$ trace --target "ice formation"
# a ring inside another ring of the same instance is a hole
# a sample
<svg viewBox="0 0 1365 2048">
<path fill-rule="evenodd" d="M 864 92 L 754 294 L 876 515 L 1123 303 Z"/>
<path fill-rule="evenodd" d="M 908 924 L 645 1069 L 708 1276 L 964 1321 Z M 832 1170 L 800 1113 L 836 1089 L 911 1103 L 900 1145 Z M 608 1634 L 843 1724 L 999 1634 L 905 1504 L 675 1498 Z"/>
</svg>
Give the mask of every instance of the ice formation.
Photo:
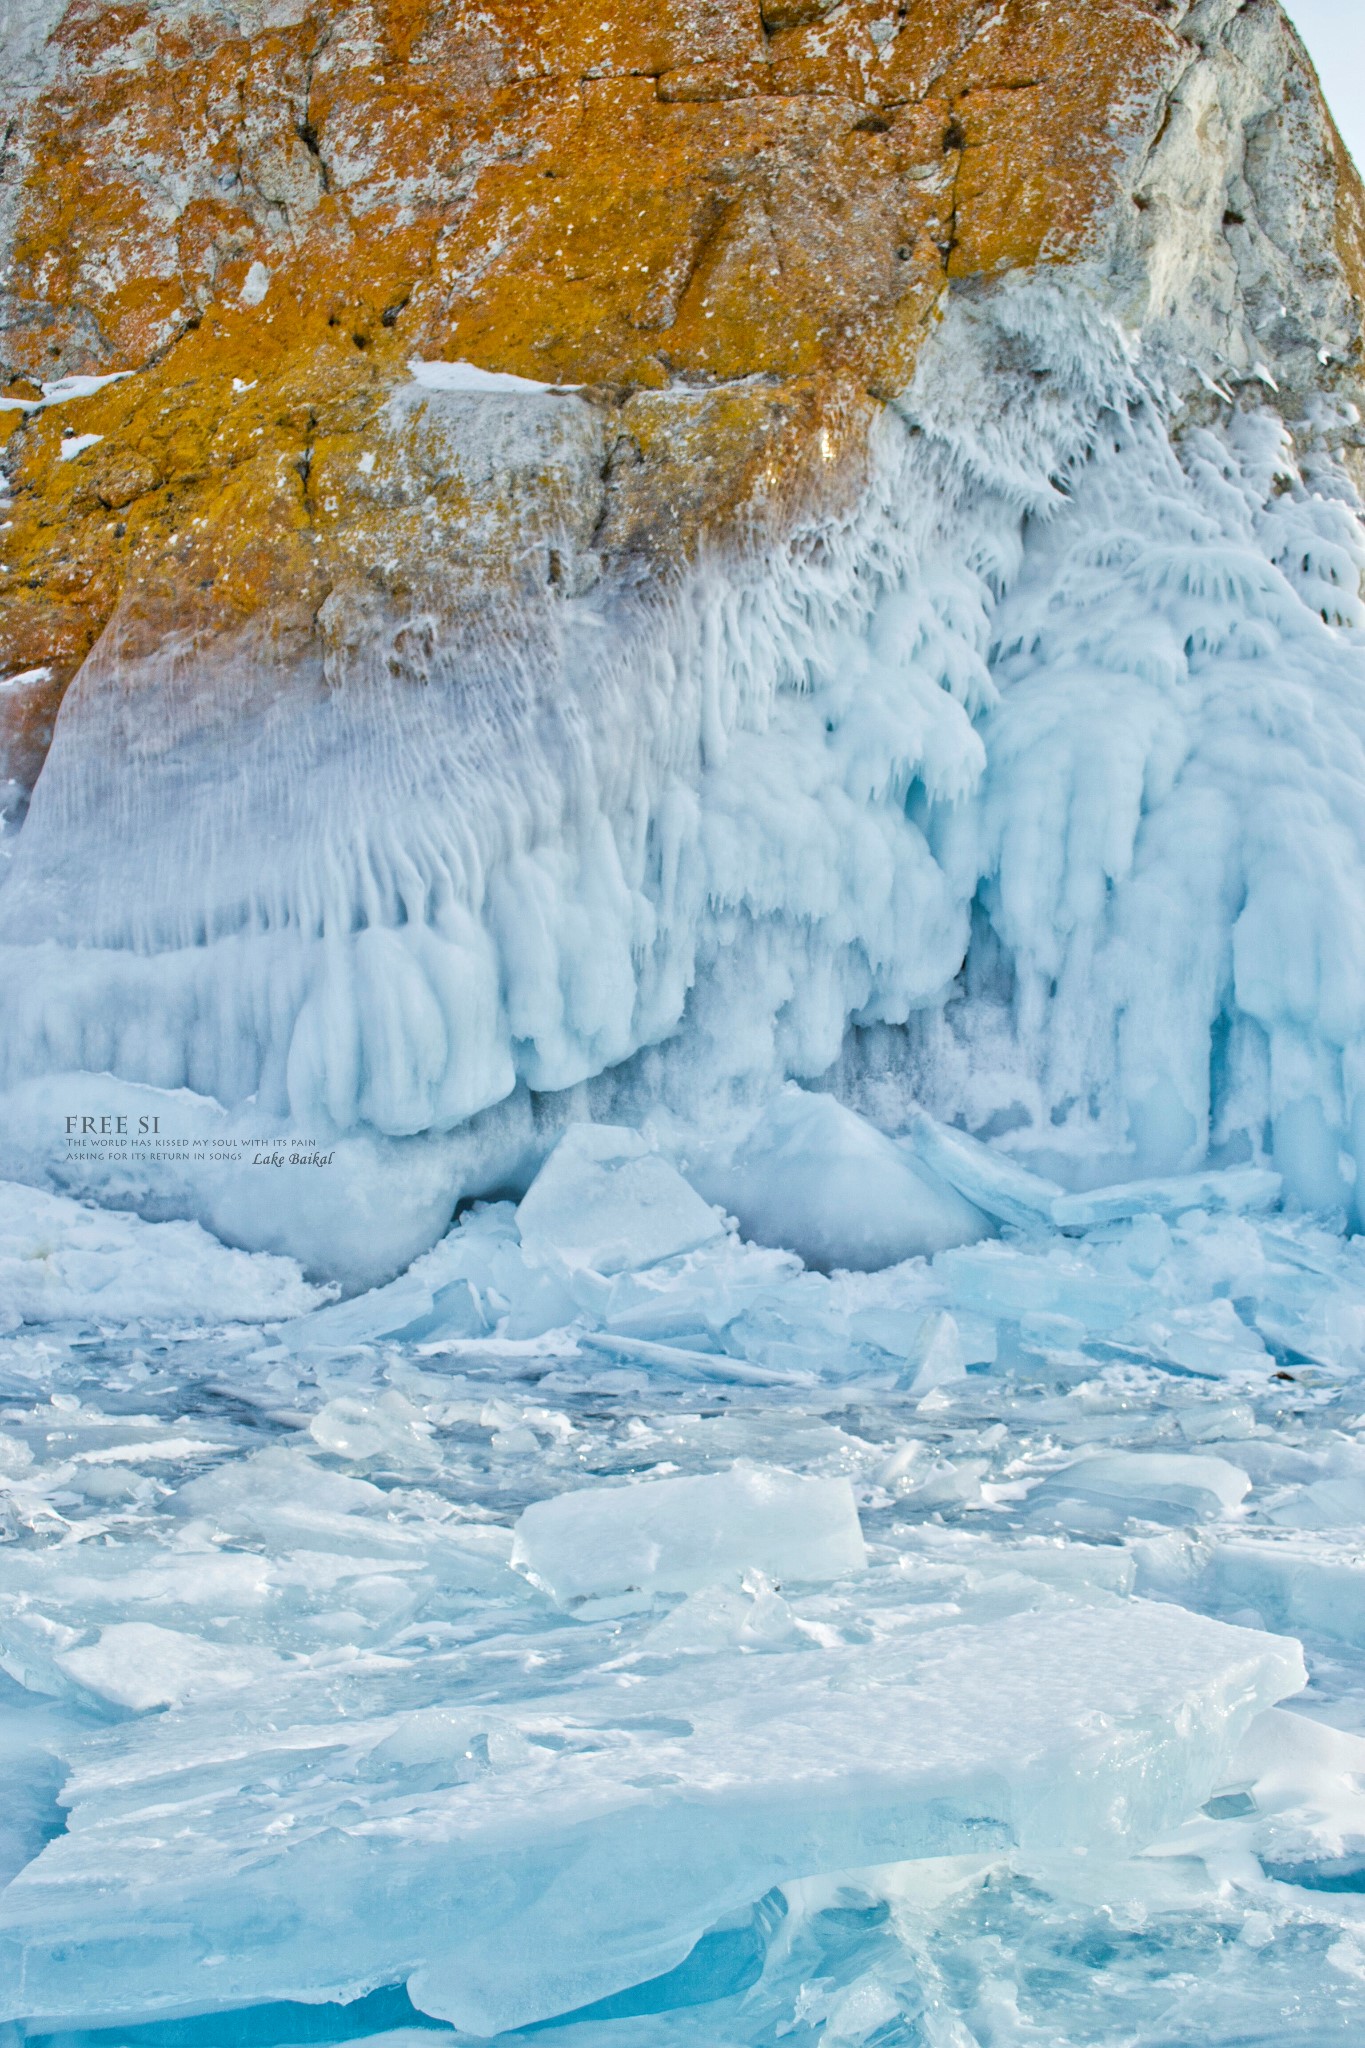
<svg viewBox="0 0 1365 2048">
<path fill-rule="evenodd" d="M 1172 438 L 1160 369 L 1080 283 L 1032 278 L 953 305 L 903 401 L 881 419 L 866 497 L 743 563 L 705 565 L 666 599 L 598 588 L 519 621 L 517 642 L 364 641 L 313 696 L 249 646 L 222 675 L 206 674 L 192 645 L 134 659 L 111 631 L 75 687 L 1 894 L 6 1165 L 78 1195 L 111 1191 L 95 1165 L 67 1166 L 24 1136 L 85 1073 L 196 1099 L 198 1116 L 240 1133 L 280 1118 L 354 1153 L 361 1182 L 390 1151 L 412 1195 L 385 1200 L 393 1241 L 368 1264 L 298 1196 L 184 1180 L 174 1200 L 238 1244 L 299 1254 L 356 1285 L 396 1269 L 440 1232 L 454 1198 L 521 1186 L 575 1113 L 634 1123 L 663 1104 L 708 1143 L 787 1077 L 859 1095 L 870 1059 L 905 1117 L 918 1102 L 1070 1187 L 1220 1164 L 1274 1165 L 1294 1202 L 1353 1213 L 1365 1001 L 1360 914 L 1365 775 L 1360 519 L 1324 399 L 1290 430 L 1266 402 L 1218 409 Z M 483 433 L 493 461 L 588 458 L 575 395 L 493 393 L 413 383 L 436 434 Z M 779 1213 L 770 1232 L 829 1263 L 872 1263 L 979 1229 L 966 1210 L 898 1226 L 883 1173 L 881 1241 L 820 1245 L 821 1220 Z M 735 1205 L 756 1199 L 758 1163 L 739 1161 Z M 117 1197 L 147 1204 L 152 1192 L 125 1170 Z"/>
<path fill-rule="evenodd" d="M 1365 1238 L 1365 524 L 1343 451 L 1360 427 L 1329 366 L 1358 341 L 1359 309 L 1315 222 L 1320 109 L 1286 88 L 1277 10 L 1204 0 L 1098 256 L 955 280 L 908 382 L 881 392 L 861 488 L 651 579 L 565 540 L 545 585 L 333 611 L 305 660 L 285 629 L 155 636 L 125 607 L 73 683 L 0 893 L 0 2040 L 74 2048 L 208 2048 L 562 2037 L 585 2048 L 1284 2048 L 1360 2042 L 1365 1976 Z M 603 481 L 602 394 L 463 362 L 414 352 L 364 428 L 528 508 L 518 545 Z M 285 288 L 279 252 L 240 265 L 233 301 L 266 327 Z M 60 412 L 48 424 L 66 477 L 111 456 Z M 6 409 L 37 421 L 112 379 L 61 378 Z M 101 1146 L 103 1121 L 170 1132 L 170 1149 Z M 393 481 L 371 447 L 355 454 L 377 504 Z"/>
<path fill-rule="evenodd" d="M 828 1094 L 814 1094 L 789 1083 L 767 1104 L 741 1143 L 722 1141 L 689 1164 L 696 1184 L 736 1216 L 745 1235 L 758 1243 L 794 1250 L 809 1266 L 874 1270 L 988 1235 L 989 1219 L 959 1192 L 950 1175 L 941 1176 Z"/>
<path fill-rule="evenodd" d="M 96 1311 L 117 1323 L 182 1319 L 188 1323 L 259 1322 L 300 1312 L 325 1298 L 323 1292 L 304 1283 L 293 1261 L 230 1251 L 195 1224 L 177 1222 L 148 1226 L 129 1216 L 84 1205 L 12 1183 L 0 1182 L 0 1329 L 11 1331 L 27 1323 L 59 1322 Z"/>
</svg>

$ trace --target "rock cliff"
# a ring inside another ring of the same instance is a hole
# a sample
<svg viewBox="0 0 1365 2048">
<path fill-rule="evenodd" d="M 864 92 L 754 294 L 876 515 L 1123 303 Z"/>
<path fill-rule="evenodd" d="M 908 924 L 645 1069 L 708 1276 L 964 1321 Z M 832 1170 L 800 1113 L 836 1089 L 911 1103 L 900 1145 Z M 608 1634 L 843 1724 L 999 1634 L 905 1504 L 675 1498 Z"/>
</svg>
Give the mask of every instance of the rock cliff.
<svg viewBox="0 0 1365 2048">
<path fill-rule="evenodd" d="M 1188 346 L 1214 378 L 1310 380 L 1358 369 L 1362 199 L 1299 46 L 1271 0 L 843 0 L 461 0 L 342 6 L 77 3 L 10 19 L 18 93 L 0 155 L 0 419 L 10 491 L 0 601 L 0 672 L 30 676 L 3 699 L 12 775 L 32 784 L 65 686 L 113 618 L 143 646 L 172 630 L 224 631 L 261 616 L 296 646 L 349 639 L 367 608 L 465 607 L 543 584 L 575 592 L 605 575 L 666 576 L 701 550 L 846 499 L 862 484 L 869 422 L 903 390 L 946 296 L 1039 264 L 1087 268 L 1126 322 Z M 577 392 L 584 403 L 449 422 L 407 366 L 454 359 Z"/>
</svg>

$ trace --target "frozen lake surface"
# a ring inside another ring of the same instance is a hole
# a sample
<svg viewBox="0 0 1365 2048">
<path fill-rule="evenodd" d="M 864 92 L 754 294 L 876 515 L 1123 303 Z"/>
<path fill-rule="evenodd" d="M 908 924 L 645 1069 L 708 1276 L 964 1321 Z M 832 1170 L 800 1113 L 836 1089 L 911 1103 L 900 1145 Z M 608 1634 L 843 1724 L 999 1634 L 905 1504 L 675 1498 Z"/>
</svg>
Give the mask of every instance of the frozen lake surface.
<svg viewBox="0 0 1365 2048">
<path fill-rule="evenodd" d="M 150 1225 L 16 1188 L 1 1205 L 0 1272 L 14 1327 L 0 1342 L 4 1555 L 0 2040 L 115 2048 L 562 2036 L 567 2048 L 740 2048 L 821 2042 L 940 2048 L 1150 2048 L 1365 2040 L 1365 1248 L 1277 1206 L 1274 1176 L 1244 1171 L 1069 1200 L 1067 1227 L 1029 1208 L 1037 1183 L 978 1168 L 972 1199 L 1016 1214 L 999 1235 L 873 1274 L 827 1276 L 739 1240 L 659 1157 L 570 1134 L 522 1208 L 481 1206 L 392 1287 L 328 1307 L 287 1262 L 226 1252 L 192 1225 Z M 588 1174 L 611 1242 L 597 1243 L 574 1187 Z M 133 1323 L 118 1287 L 134 1271 L 145 1314 Z"/>
</svg>

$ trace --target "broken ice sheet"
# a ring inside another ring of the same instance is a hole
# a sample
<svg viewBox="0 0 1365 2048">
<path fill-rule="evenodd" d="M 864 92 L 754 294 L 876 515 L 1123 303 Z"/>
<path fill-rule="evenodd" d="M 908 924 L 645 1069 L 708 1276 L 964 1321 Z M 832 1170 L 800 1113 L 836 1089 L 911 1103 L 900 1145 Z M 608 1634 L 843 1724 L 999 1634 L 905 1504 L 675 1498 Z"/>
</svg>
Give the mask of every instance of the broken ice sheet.
<svg viewBox="0 0 1365 2048">
<path fill-rule="evenodd" d="M 1203 1802 L 1256 1712 L 1299 1689 L 1304 1673 L 1296 1646 L 1147 1603 L 1116 1603 L 872 1644 L 685 1665 L 629 1683 L 581 1681 L 568 1696 L 534 1692 L 468 1717 L 410 1771 L 412 1711 L 353 1713 L 330 1730 L 309 1713 L 308 1691 L 273 1680 L 254 1713 L 240 1700 L 194 1725 L 138 1722 L 91 1745 L 72 1782 L 73 1825 L 16 1878 L 0 1902 L 9 1966 L 3 1996 L 26 2019 L 68 2023 L 84 2010 L 143 2017 L 202 1981 L 205 1951 L 217 1955 L 211 1997 L 339 1996 L 403 1977 L 418 2008 L 484 2036 L 551 2016 L 677 1967 L 713 1920 L 798 1875 L 985 1848 L 1134 1847 Z M 388 1910 L 366 1912 L 380 1858 Z M 251 1870 L 247 1887 L 222 1882 L 233 1867 Z"/>
<path fill-rule="evenodd" d="M 873 1270 L 987 1235 L 989 1219 L 949 1181 L 828 1094 L 814 1094 L 789 1083 L 771 1100 L 737 1149 L 724 1148 L 698 1162 L 693 1174 L 708 1197 L 736 1215 L 743 1234 L 761 1244 L 792 1248 L 812 1267 Z"/>
<path fill-rule="evenodd" d="M 1240 1821 L 1218 1802 L 1254 1796 L 1237 1743 L 1274 1698 L 1343 1740 L 1365 1720 L 1363 1581 L 1351 1543 L 1364 1448 L 1350 1332 L 1361 1272 L 1354 1248 L 1284 1214 L 1237 1213 L 1231 1197 L 1192 1213 L 1117 1217 L 1062 1239 L 1039 1229 L 870 1273 L 819 1274 L 711 1226 L 690 1250 L 653 1238 L 610 1274 L 560 1258 L 544 1233 L 529 1265 L 511 1204 L 479 1208 L 391 1288 L 300 1314 L 276 1294 L 278 1325 L 119 1327 L 91 1289 L 58 1324 L 27 1325 L 0 1345 L 0 1507 L 12 1536 L 0 1591 L 0 1731 L 15 1877 L 0 1898 L 8 2005 L 30 2034 L 166 2048 L 144 2025 L 177 2029 L 175 2048 L 221 2048 L 225 2026 L 278 2044 L 456 2025 L 465 2039 L 579 2012 L 565 2038 L 601 2048 L 855 2039 L 1011 2043 L 1019 2025 L 1067 2048 L 1111 2047 L 1087 1955 L 1112 1952 L 1137 2048 L 1156 2048 L 1172 1980 L 1223 1968 L 1228 2014 L 1254 2013 L 1253 1969 L 1320 2043 L 1353 1928 L 1347 1790 L 1327 1772 Z M 1236 1354 L 1216 1375 L 1174 1354 L 1173 1332 Z M 1193 1990 L 1177 2001 L 1187 2039 L 1223 2039 Z"/>
</svg>

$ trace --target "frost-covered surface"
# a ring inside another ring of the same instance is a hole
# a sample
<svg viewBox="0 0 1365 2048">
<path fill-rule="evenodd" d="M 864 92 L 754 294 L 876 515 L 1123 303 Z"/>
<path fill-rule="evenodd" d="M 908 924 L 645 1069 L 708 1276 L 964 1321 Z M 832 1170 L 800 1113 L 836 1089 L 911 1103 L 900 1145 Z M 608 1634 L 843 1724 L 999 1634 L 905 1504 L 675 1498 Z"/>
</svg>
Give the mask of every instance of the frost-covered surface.
<svg viewBox="0 0 1365 2048">
<path fill-rule="evenodd" d="M 524 1203 L 478 1207 L 402 1278 L 368 1295 L 311 1309 L 287 1295 L 277 1261 L 238 1257 L 237 1327 L 187 1327 L 168 1275 L 180 1257 L 184 1292 L 204 1282 L 200 1233 L 105 1218 L 166 1272 L 167 1310 L 128 1327 L 75 1275 L 0 1344 L 4 1817 L 0 2003 L 18 2038 L 94 2048 L 524 2037 L 541 2022 L 582 2048 L 762 2048 L 820 2042 L 918 2048 L 1137 2048 L 1357 2041 L 1365 1947 L 1365 1569 L 1365 1250 L 1279 1207 L 1265 1177 L 1239 1171 L 1115 1188 L 1060 1229 L 1047 1183 L 919 1120 L 915 1156 L 970 1184 L 982 1213 L 1017 1204 L 1001 1234 L 872 1274 L 821 1274 L 738 1237 L 630 1133 L 569 1131 Z M 88 1211 L 52 1203 L 54 1258 L 92 1227 Z M 23 1247 L 25 1190 L 6 1191 L 6 1248 Z M 595 1248 L 582 1226 L 586 1184 L 607 1223 Z"/>
</svg>

